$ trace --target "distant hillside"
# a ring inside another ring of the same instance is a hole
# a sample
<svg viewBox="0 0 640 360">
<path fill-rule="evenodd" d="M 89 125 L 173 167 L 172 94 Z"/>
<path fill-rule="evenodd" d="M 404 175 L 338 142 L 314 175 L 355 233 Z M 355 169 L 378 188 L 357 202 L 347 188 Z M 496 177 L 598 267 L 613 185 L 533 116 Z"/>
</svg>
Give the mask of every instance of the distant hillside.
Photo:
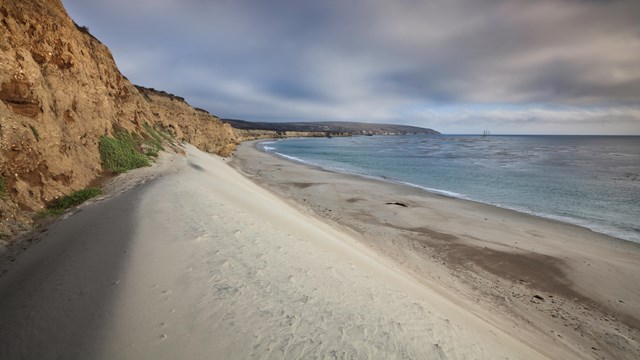
<svg viewBox="0 0 640 360">
<path fill-rule="evenodd" d="M 325 132 L 330 133 L 346 133 L 356 135 L 398 135 L 421 134 L 441 134 L 433 129 L 404 125 L 384 124 L 349 122 L 339 122 L 335 121 L 325 122 L 285 122 L 281 123 L 269 122 L 251 122 L 242 120 L 230 119 L 220 119 L 224 122 L 230 124 L 233 128 L 245 130 L 266 130 L 283 132 L 284 131 Z"/>
</svg>

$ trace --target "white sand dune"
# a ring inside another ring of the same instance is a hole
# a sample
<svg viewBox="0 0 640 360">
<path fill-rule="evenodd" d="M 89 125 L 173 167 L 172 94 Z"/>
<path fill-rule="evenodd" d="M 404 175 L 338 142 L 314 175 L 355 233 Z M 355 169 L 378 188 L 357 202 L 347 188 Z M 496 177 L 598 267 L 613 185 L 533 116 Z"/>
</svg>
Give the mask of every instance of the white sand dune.
<svg viewBox="0 0 640 360">
<path fill-rule="evenodd" d="M 321 358 L 356 359 L 540 359 L 541 355 L 405 274 L 402 269 L 377 255 L 352 238 L 299 211 L 234 171 L 221 159 L 187 146 L 187 158 L 174 157 L 173 165 L 164 167 L 162 176 L 113 197 L 84 207 L 80 212 L 53 225 L 43 240 L 20 257 L 12 270 L 0 279 L 0 358 L 169 359 Z"/>
</svg>

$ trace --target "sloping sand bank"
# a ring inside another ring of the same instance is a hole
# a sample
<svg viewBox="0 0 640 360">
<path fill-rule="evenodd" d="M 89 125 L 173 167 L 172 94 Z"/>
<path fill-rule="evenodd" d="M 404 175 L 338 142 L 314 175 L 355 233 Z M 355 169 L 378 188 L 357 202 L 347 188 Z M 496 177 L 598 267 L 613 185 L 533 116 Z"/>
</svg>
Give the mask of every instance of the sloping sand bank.
<svg viewBox="0 0 640 360">
<path fill-rule="evenodd" d="M 318 217 L 358 239 L 362 243 L 408 270 L 416 279 L 430 288 L 553 358 L 640 359 L 640 245 L 593 232 L 584 228 L 474 202 L 446 197 L 403 185 L 332 172 L 283 159 L 257 150 L 251 143 L 243 143 L 234 156 L 233 164 L 253 180 L 276 193 L 303 212 Z"/>
<path fill-rule="evenodd" d="M 0 359 L 38 358 L 119 359 L 344 358 L 421 359 L 540 359 L 543 355 L 407 274 L 404 268 L 370 250 L 350 236 L 299 210 L 239 174 L 222 160 L 187 146 L 187 155 L 168 158 L 153 173 L 132 174 L 123 191 L 83 207 L 38 236 L 40 240 L 18 257 L 0 280 Z"/>
</svg>

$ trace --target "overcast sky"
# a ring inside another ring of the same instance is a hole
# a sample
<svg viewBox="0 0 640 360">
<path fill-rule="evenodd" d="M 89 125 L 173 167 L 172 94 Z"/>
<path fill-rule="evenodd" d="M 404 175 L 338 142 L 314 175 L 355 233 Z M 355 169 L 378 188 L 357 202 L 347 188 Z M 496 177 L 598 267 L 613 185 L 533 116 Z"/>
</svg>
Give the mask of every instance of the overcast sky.
<svg viewBox="0 0 640 360">
<path fill-rule="evenodd" d="M 504 0 L 314 0 L 62 0 L 70 15 L 110 48 L 122 73 L 135 83 L 175 93 L 221 117 L 261 121 L 310 121 L 333 120 L 397 123 L 429 127 L 447 133 L 481 133 L 484 129 L 496 133 L 640 134 L 640 0 Z"/>
</svg>

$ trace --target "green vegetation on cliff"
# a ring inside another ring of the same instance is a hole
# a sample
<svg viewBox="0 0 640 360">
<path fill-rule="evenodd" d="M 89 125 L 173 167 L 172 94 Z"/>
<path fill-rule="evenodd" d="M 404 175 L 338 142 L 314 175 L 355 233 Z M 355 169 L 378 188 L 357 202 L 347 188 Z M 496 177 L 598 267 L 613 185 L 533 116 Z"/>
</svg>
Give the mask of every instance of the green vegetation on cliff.
<svg viewBox="0 0 640 360">
<path fill-rule="evenodd" d="M 38 213 L 37 217 L 42 218 L 59 216 L 67 209 L 79 205 L 92 198 L 102 195 L 102 190 L 99 188 L 87 188 L 75 191 L 70 194 L 60 198 L 51 203 L 46 209 Z"/>
<path fill-rule="evenodd" d="M 98 196 L 102 194 L 102 190 L 99 188 L 86 188 L 74 192 L 69 195 L 60 198 L 52 204 L 49 208 L 53 210 L 57 210 L 62 211 L 69 208 L 80 204 L 91 198 Z"/>
<path fill-rule="evenodd" d="M 108 170 L 114 173 L 123 173 L 129 170 L 150 165 L 149 158 L 139 151 L 139 140 L 127 131 L 121 131 L 116 133 L 114 137 L 102 136 L 99 142 L 99 149 L 103 167 Z"/>
</svg>

